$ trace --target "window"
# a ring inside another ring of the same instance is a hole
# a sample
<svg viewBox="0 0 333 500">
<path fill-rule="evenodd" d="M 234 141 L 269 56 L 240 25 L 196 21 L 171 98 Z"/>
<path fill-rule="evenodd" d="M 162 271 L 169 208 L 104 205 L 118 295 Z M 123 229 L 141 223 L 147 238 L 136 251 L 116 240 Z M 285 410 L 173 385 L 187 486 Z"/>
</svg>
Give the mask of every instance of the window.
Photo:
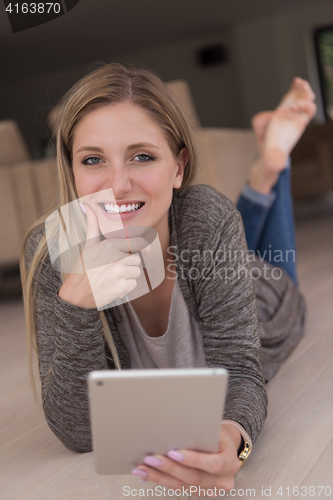
<svg viewBox="0 0 333 500">
<path fill-rule="evenodd" d="M 325 111 L 326 118 L 333 121 L 333 26 L 317 29 L 314 34 L 318 68 L 321 86 L 323 102 Z"/>
</svg>

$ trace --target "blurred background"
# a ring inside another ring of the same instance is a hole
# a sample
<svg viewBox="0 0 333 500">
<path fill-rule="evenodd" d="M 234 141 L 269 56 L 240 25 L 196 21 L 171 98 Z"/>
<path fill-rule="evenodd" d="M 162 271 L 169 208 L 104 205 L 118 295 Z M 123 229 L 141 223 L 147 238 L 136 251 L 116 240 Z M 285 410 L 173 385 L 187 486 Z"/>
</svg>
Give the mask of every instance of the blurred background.
<svg viewBox="0 0 333 500">
<path fill-rule="evenodd" d="M 49 142 L 52 130 L 52 117 L 59 98 L 80 78 L 96 67 L 99 62 L 125 62 L 150 68 L 169 84 L 198 131 L 198 139 L 207 167 L 201 172 L 200 182 L 211 183 L 234 201 L 246 177 L 255 152 L 255 142 L 250 130 L 251 116 L 256 112 L 275 107 L 296 75 L 309 80 L 317 96 L 317 116 L 293 152 L 293 189 L 296 217 L 332 213 L 333 194 L 333 5 L 331 0 L 142 0 L 80 0 L 76 6 L 61 17 L 42 25 L 13 34 L 3 4 L 0 11 L 0 201 L 2 216 L 0 227 L 0 292 L 3 299 L 12 294 L 20 294 L 18 263 L 21 242 L 25 233 L 32 222 L 56 203 L 56 180 L 54 151 Z"/>
</svg>

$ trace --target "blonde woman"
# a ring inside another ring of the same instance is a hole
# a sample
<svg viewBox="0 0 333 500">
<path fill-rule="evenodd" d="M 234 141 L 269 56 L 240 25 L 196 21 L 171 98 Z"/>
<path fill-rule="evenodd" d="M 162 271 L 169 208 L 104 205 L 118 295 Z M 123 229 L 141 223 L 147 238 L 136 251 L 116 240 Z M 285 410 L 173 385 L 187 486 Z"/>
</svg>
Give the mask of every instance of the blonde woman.
<svg viewBox="0 0 333 500">
<path fill-rule="evenodd" d="M 88 452 L 92 449 L 86 379 L 91 370 L 111 369 L 222 366 L 229 370 L 229 388 L 221 427 L 219 453 L 208 454 L 185 450 L 170 450 L 167 456 L 148 456 L 132 473 L 170 488 L 194 485 L 228 490 L 234 486 L 234 477 L 259 434 L 265 421 L 267 401 L 265 385 L 302 336 L 304 321 L 304 301 L 292 279 L 283 269 L 278 280 L 262 275 L 259 265 L 256 284 L 257 302 L 252 280 L 250 263 L 241 257 L 248 253 L 242 219 L 232 203 L 209 185 L 190 186 L 196 171 L 196 156 L 190 129 L 181 109 L 164 84 L 151 72 L 110 63 L 80 80 L 68 93 L 62 103 L 63 110 L 57 133 L 57 152 L 61 205 L 112 188 L 118 206 L 131 206 L 126 213 L 120 213 L 124 226 L 144 226 L 154 228 L 159 235 L 165 267 L 165 279 L 157 288 L 127 304 L 99 312 L 86 273 L 62 275 L 52 267 L 45 237 L 44 219 L 36 223 L 27 236 L 23 247 L 21 269 L 26 312 L 31 373 L 33 348 L 37 352 L 45 417 L 51 429 L 67 448 L 79 452 Z M 271 193 L 285 167 L 289 153 L 314 112 L 313 96 L 306 82 L 298 80 L 274 113 L 257 116 L 254 124 L 258 138 L 261 155 L 251 171 L 250 182 L 240 200 L 262 204 L 261 216 L 266 220 L 270 209 L 278 196 Z M 139 274 L 137 255 L 128 255 L 119 264 L 120 273 L 116 276 L 110 272 L 107 278 L 110 301 L 133 289 Z M 88 235 L 96 238 L 96 248 L 104 251 L 106 243 L 101 241 L 96 213 L 91 204 L 83 203 Z M 288 306 L 293 316 L 287 326 L 279 324 L 279 319 L 288 316 Z M 292 139 L 288 140 L 281 131 L 288 126 Z M 247 231 L 251 236 L 254 222 L 251 218 Z M 278 331 L 270 331 L 273 316 Z M 259 201 L 251 199 L 251 190 L 258 195 Z M 269 273 L 275 269 L 273 265 L 266 263 Z M 187 259 L 178 258 L 185 249 Z M 207 252 L 212 256 L 207 264 Z M 223 249 L 224 259 L 218 258 Z M 235 272 L 240 265 L 243 272 Z"/>
</svg>

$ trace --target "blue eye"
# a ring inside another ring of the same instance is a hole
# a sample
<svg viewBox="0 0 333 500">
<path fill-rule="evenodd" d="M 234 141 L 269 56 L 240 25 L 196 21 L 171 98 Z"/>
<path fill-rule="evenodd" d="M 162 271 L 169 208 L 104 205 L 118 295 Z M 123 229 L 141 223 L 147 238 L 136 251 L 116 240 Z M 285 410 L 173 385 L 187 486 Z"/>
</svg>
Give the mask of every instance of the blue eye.
<svg viewBox="0 0 333 500">
<path fill-rule="evenodd" d="M 151 156 L 152 155 L 145 154 L 141 153 L 143 154 L 139 154 L 134 157 L 134 161 L 136 159 L 138 159 L 139 162 L 146 162 L 155 160 L 155 157 Z"/>
<path fill-rule="evenodd" d="M 89 157 L 82 161 L 83 164 L 94 165 L 100 163 L 102 160 L 98 157 Z"/>
</svg>

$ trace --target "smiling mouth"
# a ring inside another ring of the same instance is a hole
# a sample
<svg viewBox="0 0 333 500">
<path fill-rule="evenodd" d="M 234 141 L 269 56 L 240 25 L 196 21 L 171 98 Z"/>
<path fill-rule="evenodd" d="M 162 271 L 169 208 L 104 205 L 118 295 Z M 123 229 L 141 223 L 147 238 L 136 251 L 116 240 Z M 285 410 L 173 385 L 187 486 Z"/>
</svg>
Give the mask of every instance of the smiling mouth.
<svg viewBox="0 0 333 500">
<path fill-rule="evenodd" d="M 124 205 L 126 204 L 118 205 L 111 204 L 105 203 L 99 203 L 99 205 L 103 208 L 105 212 L 110 214 L 113 213 L 125 213 L 134 212 L 140 209 L 144 204 L 144 202 L 137 202 L 139 203 L 135 203 Z"/>
</svg>

